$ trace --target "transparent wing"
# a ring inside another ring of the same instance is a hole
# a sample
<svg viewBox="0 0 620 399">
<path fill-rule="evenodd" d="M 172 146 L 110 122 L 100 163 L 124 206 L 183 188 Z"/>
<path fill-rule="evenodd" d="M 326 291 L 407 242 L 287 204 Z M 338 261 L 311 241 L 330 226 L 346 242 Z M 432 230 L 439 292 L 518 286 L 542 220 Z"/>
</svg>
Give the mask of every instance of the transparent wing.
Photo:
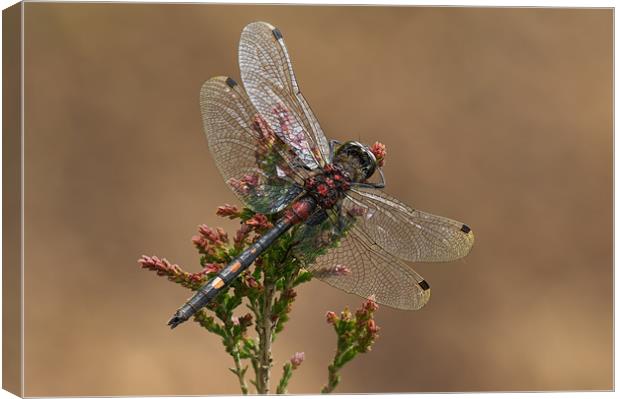
<svg viewBox="0 0 620 399">
<path fill-rule="evenodd" d="M 413 209 L 382 192 L 374 189 L 355 188 L 349 191 L 342 204 L 345 210 L 359 216 L 358 228 L 362 230 L 375 242 L 388 252 L 402 259 L 410 261 L 436 262 L 453 260 L 466 256 L 472 248 L 474 241 L 474 234 L 467 225 L 441 216 L 437 216 Z"/>
<path fill-rule="evenodd" d="M 226 77 L 216 77 L 205 82 L 201 89 L 200 100 L 204 129 L 211 152 L 222 175 L 227 183 L 245 205 L 257 212 L 270 213 L 280 211 L 285 207 L 303 191 L 298 183 L 303 181 L 305 171 L 300 166 L 298 160 L 273 133 L 249 100 L 242 88 L 231 79 Z"/>
<path fill-rule="evenodd" d="M 316 224 L 306 224 L 295 233 L 298 243 L 295 248 L 295 254 L 309 270 L 313 272 L 314 276 L 341 290 L 358 295 L 364 298 L 372 298 L 380 304 L 399 309 L 416 310 L 424 306 L 430 297 L 430 287 L 425 280 L 404 263 L 380 247 L 363 231 L 357 227 L 356 218 L 350 214 L 343 214 L 339 216 L 331 211 L 327 211 L 328 217 Z"/>
<path fill-rule="evenodd" d="M 277 135 L 296 152 L 299 157 L 309 169 L 314 169 L 328 162 L 329 154 L 329 145 L 326 138 L 308 104 L 304 98 L 297 84 L 289 55 L 280 32 L 273 26 L 264 22 L 255 22 L 246 26 L 242 32 L 239 47 L 239 62 L 242 80 L 251 101 Z"/>
</svg>

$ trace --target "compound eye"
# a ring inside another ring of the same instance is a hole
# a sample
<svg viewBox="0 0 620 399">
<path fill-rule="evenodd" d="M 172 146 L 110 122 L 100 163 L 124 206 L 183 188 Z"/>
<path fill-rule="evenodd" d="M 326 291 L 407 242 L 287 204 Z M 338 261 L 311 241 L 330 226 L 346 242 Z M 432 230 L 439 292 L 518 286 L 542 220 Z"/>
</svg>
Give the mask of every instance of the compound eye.
<svg viewBox="0 0 620 399">
<path fill-rule="evenodd" d="M 365 174 L 365 178 L 368 179 L 373 175 L 376 169 L 376 162 L 374 156 L 368 148 L 364 148 L 363 152 L 360 157 L 363 167 Z"/>
</svg>

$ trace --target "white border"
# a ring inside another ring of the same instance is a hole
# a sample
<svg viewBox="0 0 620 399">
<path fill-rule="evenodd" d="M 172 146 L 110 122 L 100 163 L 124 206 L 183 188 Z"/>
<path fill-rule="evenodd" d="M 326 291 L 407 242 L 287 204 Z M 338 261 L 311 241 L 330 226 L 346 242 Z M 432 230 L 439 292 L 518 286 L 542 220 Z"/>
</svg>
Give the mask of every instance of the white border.
<svg viewBox="0 0 620 399">
<path fill-rule="evenodd" d="M 203 2 L 195 1 L 153 1 L 139 0 L 132 3 L 214 3 L 257 4 L 310 4 L 327 5 L 331 4 L 346 5 L 377 5 L 382 6 L 399 5 L 444 6 L 493 7 L 530 7 L 609 8 L 616 7 L 616 1 L 461 1 L 434 1 L 430 0 L 421 2 L 401 0 L 381 1 L 360 0 L 335 2 L 331 1 L 317 0 L 311 3 L 297 0 L 288 0 L 254 1 L 250 0 L 214 1 Z M 450 397 L 484 398 L 488 399 L 509 398 L 610 398 L 616 396 L 614 392 L 588 392 L 516 393 L 455 393 L 415 394 L 416 398 L 424 399 Z M 615 234 L 615 227 L 618 220 L 615 210 L 618 203 L 615 194 L 615 178 L 618 174 L 617 165 L 614 158 L 614 288 L 618 285 L 618 276 L 615 272 L 615 257 L 618 238 Z M 24 166 L 23 162 L 24 138 L 23 132 L 24 124 L 24 97 L 22 96 L 21 107 L 22 111 L 21 120 L 22 125 L 21 146 L 22 166 L 22 184 L 21 201 L 24 202 L 23 181 Z M 618 306 L 617 298 L 614 290 L 614 387 L 618 377 L 618 370 L 615 366 L 617 332 L 615 328 L 615 317 Z M 372 396 L 384 398 L 391 397 L 413 397 L 414 394 L 381 394 Z M 618 35 L 614 25 L 614 77 L 617 72 L 615 58 Z M 0 4 L 3 10 L 17 2 L 8 0 L 0 0 Z M 614 80 L 614 133 L 615 131 L 615 116 L 617 109 L 615 101 L 618 90 Z M 14 395 L 0 389 L 0 399 L 14 398 Z M 22 228 L 21 242 L 22 246 L 22 262 L 24 259 L 24 232 Z M 338 395 L 342 398 L 352 398 L 360 395 Z M 614 135 L 614 155 L 617 151 L 617 143 Z M 23 69 L 24 54 L 22 42 L 21 56 Z M 22 307 L 22 322 L 21 329 L 23 338 L 23 311 Z M 23 272 L 22 274 L 22 306 L 23 302 Z M 23 227 L 24 217 L 22 208 L 21 221 Z M 22 38 L 24 17 L 22 8 Z M 24 85 L 22 76 L 21 86 L 22 94 Z M 1 141 L 0 143 L 0 170 L 1 166 Z M 319 395 L 304 395 L 310 397 L 319 397 Z M 22 361 L 22 383 L 24 374 Z M 242 396 L 224 396 L 235 398 Z M 66 2 L 81 2 L 79 1 L 62 1 Z M 22 346 L 22 360 L 23 358 L 23 344 Z M 169 398 L 183 398 L 177 396 Z M 2 349 L 0 345 L 0 358 Z M 2 244 L 0 239 L 0 249 Z"/>
</svg>

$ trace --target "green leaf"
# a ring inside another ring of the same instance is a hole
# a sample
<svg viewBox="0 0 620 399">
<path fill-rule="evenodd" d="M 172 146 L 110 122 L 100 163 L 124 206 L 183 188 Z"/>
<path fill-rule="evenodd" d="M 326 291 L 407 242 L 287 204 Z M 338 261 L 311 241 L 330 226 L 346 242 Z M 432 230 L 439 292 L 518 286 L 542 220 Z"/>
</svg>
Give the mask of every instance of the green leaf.
<svg viewBox="0 0 620 399">
<path fill-rule="evenodd" d="M 293 284 L 293 288 L 303 283 L 311 281 L 313 277 L 312 273 L 306 270 L 301 270 L 295 279 Z"/>
<path fill-rule="evenodd" d="M 255 214 L 252 210 L 248 208 L 244 208 L 240 213 L 240 219 L 244 222 L 252 218 Z"/>
</svg>

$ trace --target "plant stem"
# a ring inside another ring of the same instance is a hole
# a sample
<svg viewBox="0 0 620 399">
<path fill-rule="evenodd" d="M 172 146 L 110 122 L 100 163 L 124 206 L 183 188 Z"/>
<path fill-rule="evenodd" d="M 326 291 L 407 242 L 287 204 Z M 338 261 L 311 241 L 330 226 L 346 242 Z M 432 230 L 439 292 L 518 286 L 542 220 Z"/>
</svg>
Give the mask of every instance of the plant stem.
<svg viewBox="0 0 620 399">
<path fill-rule="evenodd" d="M 339 347 L 333 361 L 328 367 L 328 383 L 321 389 L 321 394 L 330 393 L 336 388 L 339 383 L 341 378 L 338 373 L 343 366 L 351 359 L 347 360 L 343 360 L 343 357 L 350 351 L 354 350 L 353 346 L 348 346 L 346 349 L 342 350 Z"/>
<path fill-rule="evenodd" d="M 270 281 L 266 278 L 264 284 L 264 294 L 262 300 L 262 304 L 260 326 L 257 326 L 259 331 L 259 352 L 257 376 L 257 388 L 258 394 L 269 394 L 269 389 L 271 362 L 271 345 L 273 328 L 272 317 L 272 307 L 275 287 L 274 283 Z"/>
<path fill-rule="evenodd" d="M 241 366 L 239 353 L 236 349 L 232 353 L 232 358 L 233 356 L 235 366 L 236 374 L 238 377 L 239 382 L 241 390 L 244 395 L 248 395 L 248 389 L 247 385 L 245 381 L 245 370 L 243 370 Z"/>
<path fill-rule="evenodd" d="M 338 368 L 333 364 L 328 367 L 329 372 L 328 373 L 328 383 L 322 388 L 321 393 L 324 394 L 331 393 L 336 387 L 340 381 L 340 377 L 338 374 Z"/>
<path fill-rule="evenodd" d="M 286 363 L 283 367 L 283 372 L 279 385 L 278 385 L 276 393 L 279 394 L 286 394 L 287 390 L 288 384 L 292 376 L 292 372 L 293 368 L 291 364 L 292 363 Z"/>
</svg>

